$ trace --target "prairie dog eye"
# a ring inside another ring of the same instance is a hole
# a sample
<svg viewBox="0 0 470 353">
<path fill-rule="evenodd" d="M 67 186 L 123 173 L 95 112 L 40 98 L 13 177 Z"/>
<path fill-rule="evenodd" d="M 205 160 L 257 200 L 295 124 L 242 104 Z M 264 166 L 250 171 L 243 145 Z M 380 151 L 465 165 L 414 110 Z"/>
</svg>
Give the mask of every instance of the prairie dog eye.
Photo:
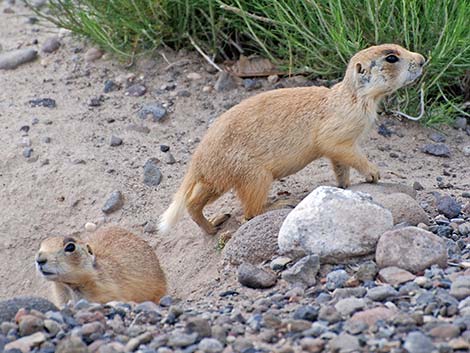
<svg viewBox="0 0 470 353">
<path fill-rule="evenodd" d="M 69 243 L 65 246 L 64 250 L 65 252 L 70 253 L 74 252 L 76 248 L 74 243 Z"/>
<path fill-rule="evenodd" d="M 385 60 L 389 63 L 395 63 L 399 61 L 399 58 L 397 56 L 393 55 L 390 55 L 385 58 Z"/>
</svg>

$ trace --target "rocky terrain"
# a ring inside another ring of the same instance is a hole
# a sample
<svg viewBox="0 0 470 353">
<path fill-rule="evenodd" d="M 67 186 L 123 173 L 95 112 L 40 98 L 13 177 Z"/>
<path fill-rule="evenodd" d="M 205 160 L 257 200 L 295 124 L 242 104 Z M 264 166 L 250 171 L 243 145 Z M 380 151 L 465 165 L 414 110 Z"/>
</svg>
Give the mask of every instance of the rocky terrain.
<svg viewBox="0 0 470 353">
<path fill-rule="evenodd" d="M 384 114 L 363 145 L 366 153 L 381 168 L 382 182 L 378 185 L 362 184 L 362 177 L 354 173 L 350 190 L 333 189 L 334 177 L 327 160 L 316 161 L 299 173 L 274 183 L 270 200 L 293 199 L 300 203 L 297 207 L 271 211 L 242 225 L 240 206 L 234 195 L 228 194 L 207 209 L 207 214 L 228 213 L 233 215 L 216 237 L 205 236 L 187 216 L 164 238 L 156 233 L 156 222 L 181 182 L 193 149 L 217 116 L 244 98 L 269 89 L 319 84 L 304 77 L 276 77 L 240 80 L 218 72 L 192 52 L 164 50 L 136 61 L 133 67 L 40 20 L 20 4 L 5 0 L 0 6 L 0 255 L 4 264 L 0 270 L 0 351 L 13 352 L 268 352 L 470 352 L 470 124 L 463 116 L 452 126 L 428 128 Z M 59 309 L 47 300 L 48 286 L 34 271 L 34 255 L 44 237 L 90 231 L 107 224 L 118 224 L 144 237 L 156 251 L 168 278 L 171 292 L 158 303 L 110 303 L 102 305 L 82 301 Z"/>
</svg>

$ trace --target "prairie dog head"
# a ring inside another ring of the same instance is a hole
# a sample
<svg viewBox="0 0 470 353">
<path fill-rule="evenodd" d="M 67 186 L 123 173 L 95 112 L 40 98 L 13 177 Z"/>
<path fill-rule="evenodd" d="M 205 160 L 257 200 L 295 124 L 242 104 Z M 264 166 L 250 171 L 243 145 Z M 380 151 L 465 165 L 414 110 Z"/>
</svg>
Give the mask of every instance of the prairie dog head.
<svg viewBox="0 0 470 353">
<path fill-rule="evenodd" d="M 82 282 L 85 278 L 89 277 L 95 266 L 95 256 L 90 246 L 80 241 L 70 237 L 52 237 L 44 240 L 41 244 L 35 259 L 37 271 L 47 280 L 61 282 L 67 284 L 77 284 Z"/>
<path fill-rule="evenodd" d="M 382 44 L 384 45 L 373 46 L 363 50 L 354 55 L 351 59 L 348 66 L 345 78 L 346 81 L 353 84 L 355 89 L 360 92 L 362 96 L 368 96 L 374 99 L 379 99 L 386 95 L 390 94 L 402 87 L 408 85 L 420 76 L 425 63 L 425 59 L 421 54 L 412 52 L 396 44 Z"/>
</svg>

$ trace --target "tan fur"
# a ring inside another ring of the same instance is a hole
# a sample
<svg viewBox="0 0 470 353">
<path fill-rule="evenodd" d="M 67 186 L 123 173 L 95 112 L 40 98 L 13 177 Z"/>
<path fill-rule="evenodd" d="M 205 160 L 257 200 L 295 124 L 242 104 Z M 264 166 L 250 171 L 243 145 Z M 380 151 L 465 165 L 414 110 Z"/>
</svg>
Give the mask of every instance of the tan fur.
<svg viewBox="0 0 470 353">
<path fill-rule="evenodd" d="M 60 306 L 71 300 L 76 301 L 83 298 L 91 302 L 105 303 L 112 301 L 131 301 L 135 302 L 152 301 L 157 302 L 166 292 L 166 280 L 156 255 L 150 246 L 141 238 L 123 229 L 116 227 L 110 227 L 85 235 L 81 238 L 53 237 L 44 239 L 36 256 L 36 264 L 39 271 L 47 280 L 53 281 L 54 301 Z M 75 244 L 75 251 L 66 253 L 65 247 L 71 243 Z"/>
<path fill-rule="evenodd" d="M 185 178 L 172 203 L 161 219 L 160 232 L 168 232 L 181 215 L 185 205 L 194 221 L 207 233 L 214 234 L 217 229 L 203 215 L 203 208 L 231 189 L 235 190 L 243 205 L 245 217 L 249 219 L 263 212 L 272 181 L 295 173 L 317 158 L 326 157 L 330 159 L 340 187 L 346 188 L 350 185 L 349 172 L 350 166 L 363 174 L 368 182 L 377 182 L 379 178 L 378 168 L 368 160 L 360 150 L 358 143 L 374 122 L 380 99 L 411 82 L 421 74 L 424 57 L 392 43 L 368 48 L 357 53 L 350 61 L 343 80 L 331 88 L 315 87 L 282 89 L 266 92 L 244 100 L 220 116 L 209 129 L 195 152 Z M 400 60 L 395 63 L 385 62 L 388 55 L 396 55 Z"/>
</svg>

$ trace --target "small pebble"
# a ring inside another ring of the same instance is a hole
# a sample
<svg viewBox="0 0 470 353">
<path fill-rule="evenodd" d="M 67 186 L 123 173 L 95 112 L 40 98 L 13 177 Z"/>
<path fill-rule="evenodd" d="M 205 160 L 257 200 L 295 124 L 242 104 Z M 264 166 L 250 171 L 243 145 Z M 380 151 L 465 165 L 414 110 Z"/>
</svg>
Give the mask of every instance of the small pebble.
<svg viewBox="0 0 470 353">
<path fill-rule="evenodd" d="M 125 95 L 131 96 L 132 97 L 138 97 L 142 96 L 147 92 L 147 88 L 143 85 L 141 84 L 136 84 L 129 86 L 126 90 Z"/>
<path fill-rule="evenodd" d="M 95 47 L 91 47 L 93 48 L 88 49 L 84 56 L 85 61 L 87 62 L 91 62 L 95 61 L 99 59 L 103 56 L 104 52 L 100 49 Z"/>
<path fill-rule="evenodd" d="M 97 228 L 96 224 L 89 222 L 88 221 L 85 225 L 85 230 L 88 232 L 94 232 Z"/>
<path fill-rule="evenodd" d="M 102 212 L 109 214 L 114 212 L 122 208 L 124 201 L 122 194 L 120 191 L 113 191 L 106 202 L 102 209 Z"/>
<path fill-rule="evenodd" d="M 59 49 L 59 48 L 61 44 L 58 38 L 59 37 L 50 37 L 46 39 L 46 40 L 43 44 L 41 50 L 46 53 L 52 53 Z"/>
<path fill-rule="evenodd" d="M 122 138 L 112 135 L 110 141 L 110 146 L 114 147 L 119 146 L 123 144 L 123 142 Z"/>
</svg>

